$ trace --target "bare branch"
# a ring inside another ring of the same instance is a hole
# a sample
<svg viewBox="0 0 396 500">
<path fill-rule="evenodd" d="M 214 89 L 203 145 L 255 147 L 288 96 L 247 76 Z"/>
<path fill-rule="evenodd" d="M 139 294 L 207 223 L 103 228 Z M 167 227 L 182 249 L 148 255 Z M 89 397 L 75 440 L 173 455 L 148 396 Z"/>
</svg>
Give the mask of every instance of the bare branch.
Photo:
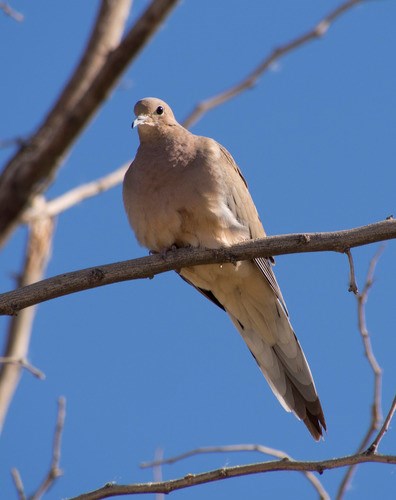
<svg viewBox="0 0 396 500">
<path fill-rule="evenodd" d="M 8 408 L 20 379 L 22 367 L 29 368 L 32 372 L 36 371 L 36 375 L 44 375 L 26 362 L 35 313 L 35 307 L 29 307 L 23 311 L 17 316 L 12 318 L 10 322 L 7 337 L 5 350 L 3 358 L 10 360 L 20 360 L 16 363 L 9 363 L 0 365 L 0 429 L 3 427 Z M 25 286 L 38 281 L 42 279 L 47 265 L 51 250 L 52 236 L 54 227 L 52 219 L 41 219 L 36 221 L 29 226 L 29 235 L 26 250 L 25 262 L 20 281 L 20 286 Z"/>
<path fill-rule="evenodd" d="M 22 212 L 26 209 L 32 194 L 42 192 L 47 186 L 67 151 L 97 110 L 100 105 L 112 89 L 127 66 L 137 55 L 156 31 L 172 8 L 177 4 L 178 0 L 153 0 L 121 42 L 119 43 L 130 4 L 130 0 L 107 1 L 103 0 L 101 8 L 89 43 L 78 67 L 54 107 L 38 130 L 25 147 L 21 148 L 7 164 L 0 178 L 0 245 L 4 243 L 15 227 Z"/>
<path fill-rule="evenodd" d="M 24 19 L 24 15 L 18 12 L 9 5 L 8 3 L 4 2 L 0 2 L 0 10 L 6 15 L 18 22 L 22 22 Z"/>
<path fill-rule="evenodd" d="M 47 217 L 54 217 L 67 210 L 73 206 L 87 199 L 112 188 L 121 183 L 129 164 L 130 163 L 123 165 L 116 170 L 105 176 L 89 183 L 81 185 L 46 203 L 40 207 L 34 206 L 30 207 L 24 214 L 22 219 L 24 223 L 28 223 L 38 218 Z"/>
<path fill-rule="evenodd" d="M 366 452 L 367 454 L 371 454 L 376 453 L 380 442 L 389 428 L 390 424 L 391 421 L 396 411 L 396 396 L 395 396 L 392 403 L 391 407 L 379 432 L 373 442 L 369 447 Z"/>
<path fill-rule="evenodd" d="M 210 110 L 237 96 L 246 90 L 253 87 L 261 76 L 270 69 L 273 64 L 287 54 L 299 48 L 305 44 L 321 37 L 326 34 L 331 24 L 338 18 L 356 5 L 364 0 L 349 0 L 344 2 L 326 16 L 312 29 L 289 42 L 276 48 L 246 77 L 242 81 L 221 93 L 207 99 L 199 103 L 183 122 L 183 124 L 187 129 L 195 123 L 206 113 Z"/>
<path fill-rule="evenodd" d="M 354 262 L 353 259 L 352 254 L 349 248 L 345 251 L 345 252 L 348 258 L 349 265 L 350 269 L 350 276 L 348 292 L 353 292 L 356 296 L 358 293 L 358 287 L 356 281 L 354 266 Z"/>
<path fill-rule="evenodd" d="M 345 249 L 394 238 L 396 238 L 396 220 L 391 219 L 357 228 L 335 232 L 295 234 L 268 237 L 261 239 L 247 241 L 228 248 L 212 249 L 180 249 L 168 252 L 166 256 L 158 255 L 153 255 L 132 260 L 99 266 L 62 274 L 16 290 L 0 294 L 0 314 L 12 315 L 26 307 L 69 294 L 118 282 L 153 277 L 157 274 L 194 265 L 200 265 L 212 263 L 222 263 L 253 259 L 259 256 L 266 256 L 295 253 L 327 251 L 345 252 Z"/>
<path fill-rule="evenodd" d="M 42 371 L 35 367 L 25 359 L 20 358 L 2 357 L 0 355 L 0 364 L 4 364 L 8 363 L 12 364 L 16 364 L 24 368 L 37 378 L 41 380 L 45 380 L 45 375 Z"/>
<path fill-rule="evenodd" d="M 113 483 L 109 483 L 98 489 L 75 497 L 70 500 L 99 500 L 107 497 L 131 494 L 152 493 L 160 492 L 167 493 L 177 490 L 198 485 L 226 479 L 254 474 L 281 471 L 308 471 L 317 472 L 321 474 L 326 470 L 341 468 L 352 464 L 373 463 L 396 464 L 396 456 L 375 454 L 370 455 L 364 454 L 358 454 L 339 458 L 320 461 L 303 461 L 281 460 L 257 463 L 231 467 L 227 467 L 197 474 L 188 474 L 182 478 L 156 483 L 140 483 L 125 485 L 117 485 Z"/>
<path fill-rule="evenodd" d="M 61 441 L 65 418 L 65 408 L 66 402 L 64 397 L 59 397 L 58 402 L 58 412 L 53 444 L 52 460 L 51 461 L 50 468 L 43 481 L 35 493 L 31 496 L 31 500 L 40 500 L 43 495 L 52 487 L 56 479 L 63 475 L 63 472 L 60 468 Z"/>
<path fill-rule="evenodd" d="M 356 294 L 358 309 L 358 328 L 363 342 L 365 355 L 373 372 L 374 378 L 373 401 L 371 407 L 371 417 L 369 426 L 356 452 L 361 453 L 366 449 L 375 430 L 379 429 L 382 420 L 381 399 L 382 375 L 382 371 L 374 355 L 367 327 L 365 315 L 365 307 L 368 297 L 369 290 L 371 289 L 374 279 L 374 272 L 379 259 L 384 249 L 382 244 L 371 260 L 369 266 L 364 287 L 362 292 Z M 356 465 L 352 465 L 347 470 L 340 484 L 337 494 L 337 500 L 341 500 L 346 492 L 351 482 L 356 469 Z"/>
<path fill-rule="evenodd" d="M 12 470 L 11 468 L 11 473 L 18 495 L 18 499 L 21 500 L 26 500 L 26 497 L 22 480 L 19 472 L 18 469 L 14 468 Z"/>
<path fill-rule="evenodd" d="M 212 453 L 243 452 L 247 452 L 256 451 L 268 455 L 274 456 L 281 459 L 294 460 L 291 456 L 280 450 L 257 444 L 243 444 L 241 445 L 236 445 L 214 446 L 197 448 L 176 456 L 166 459 L 156 459 L 152 462 L 147 462 L 140 465 L 141 468 L 155 467 L 167 464 L 172 464 L 176 462 L 199 454 Z M 330 496 L 326 491 L 321 483 L 313 473 L 308 471 L 304 471 L 302 472 L 311 483 L 318 493 L 321 500 L 330 500 Z"/>
</svg>

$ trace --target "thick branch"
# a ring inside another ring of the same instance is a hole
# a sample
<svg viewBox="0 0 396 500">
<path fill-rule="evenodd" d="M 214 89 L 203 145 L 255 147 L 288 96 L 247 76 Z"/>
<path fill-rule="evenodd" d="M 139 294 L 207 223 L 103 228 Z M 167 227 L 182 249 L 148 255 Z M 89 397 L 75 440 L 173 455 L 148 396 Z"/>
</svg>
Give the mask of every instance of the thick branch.
<svg viewBox="0 0 396 500">
<path fill-rule="evenodd" d="M 95 29 L 79 67 L 63 92 L 57 103 L 37 132 L 33 136 L 26 146 L 22 147 L 7 165 L 0 179 L 0 244 L 3 244 L 17 223 L 19 217 L 29 202 L 32 195 L 44 190 L 66 152 L 97 110 L 129 63 L 133 60 L 155 32 L 167 15 L 179 0 L 154 0 L 119 44 L 126 16 L 131 0 L 104 1 Z M 93 60 L 100 62 L 95 66 Z M 102 14 L 105 9 L 107 15 Z"/>
<path fill-rule="evenodd" d="M 53 277 L 0 295 L 0 314 L 6 314 L 11 315 L 26 307 L 72 293 L 118 282 L 153 277 L 157 274 L 194 265 L 233 262 L 240 260 L 247 260 L 261 256 L 268 256 L 284 254 L 326 251 L 344 252 L 348 248 L 364 245 L 375 242 L 396 238 L 396 220 L 390 219 L 384 221 L 353 229 L 334 232 L 295 234 L 268 237 L 261 239 L 247 241 L 226 249 L 181 249 L 168 252 L 166 256 L 156 255 L 74 271 Z"/>
<path fill-rule="evenodd" d="M 130 494 L 153 493 L 159 492 L 168 493 L 172 491 L 229 478 L 261 473 L 280 471 L 315 471 L 321 474 L 326 470 L 334 469 L 344 467 L 353 464 L 357 464 L 373 462 L 387 464 L 396 464 L 396 456 L 376 455 L 372 455 L 360 454 L 316 462 L 308 461 L 291 461 L 283 460 L 257 463 L 232 467 L 227 467 L 198 474 L 188 474 L 182 478 L 156 483 L 141 483 L 126 485 L 118 485 L 110 483 L 99 489 L 76 497 L 71 500 L 97 500 L 110 497 Z"/>
</svg>

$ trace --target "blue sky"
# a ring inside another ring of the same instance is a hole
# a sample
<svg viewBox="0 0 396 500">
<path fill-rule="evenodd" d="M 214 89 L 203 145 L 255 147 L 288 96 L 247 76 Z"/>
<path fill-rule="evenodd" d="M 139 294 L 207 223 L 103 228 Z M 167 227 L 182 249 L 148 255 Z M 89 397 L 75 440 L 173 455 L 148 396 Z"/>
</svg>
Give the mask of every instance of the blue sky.
<svg viewBox="0 0 396 500">
<path fill-rule="evenodd" d="M 38 307 L 29 360 L 47 374 L 44 383 L 25 373 L 12 404 L 0 442 L 0 487 L 3 498 L 16 498 L 9 470 L 18 466 L 28 493 L 35 489 L 49 464 L 58 395 L 66 396 L 67 412 L 60 463 L 65 473 L 48 495 L 49 499 L 66 498 L 98 487 L 108 481 L 124 483 L 152 480 L 152 472 L 139 470 L 138 463 L 150 460 L 159 446 L 168 457 L 199 446 L 245 443 L 259 443 L 286 451 L 297 459 L 323 459 L 353 453 L 368 427 L 373 382 L 357 328 L 356 300 L 348 291 L 348 263 L 344 255 L 326 253 L 278 256 L 275 271 L 290 312 L 292 323 L 309 360 L 327 419 L 328 431 L 325 441 L 315 444 L 302 424 L 280 407 L 228 317 L 170 272 L 150 280 L 123 283 L 61 298 Z M 244 173 L 268 234 L 344 229 L 382 220 L 395 212 L 396 169 L 394 163 L 396 122 L 395 3 L 386 0 L 361 4 L 339 20 L 324 38 L 286 56 L 251 90 L 206 115 L 193 129 L 194 133 L 215 138 L 231 152 Z M 269 51 L 307 30 L 337 4 L 333 1 L 252 1 L 245 7 L 238 1 L 183 1 L 126 73 L 116 89 L 68 155 L 47 195 L 51 198 L 112 171 L 133 156 L 138 145 L 137 133 L 130 129 L 135 101 L 146 96 L 159 96 L 168 102 L 181 122 L 197 102 L 232 85 L 255 67 Z M 13 1 L 12 5 L 26 15 L 22 24 L 1 16 L 2 76 L 0 139 L 29 134 L 38 126 L 76 64 L 90 30 L 98 2 Z M 125 218 L 120 186 L 59 216 L 48 275 L 146 255 L 148 251 L 138 246 Z M 366 311 L 374 352 L 383 370 L 383 409 L 387 411 L 395 393 L 396 312 L 394 286 L 396 273 L 395 242 L 388 242 L 380 261 Z M 172 493 L 174 499 L 263 498 L 316 498 L 313 488 L 297 473 L 274 473 L 230 480 Z M 396 491 L 395 466 L 363 465 L 357 472 L 347 499 L 393 498 Z M 163 469 L 163 478 L 176 478 L 184 474 L 266 459 L 262 455 L 245 453 L 196 457 Z M 0 289 L 11 289 L 22 259 L 25 230 L 20 228 L 0 255 Z M 367 266 L 378 245 L 353 250 L 358 281 L 363 286 Z M 344 471 L 331 471 L 321 478 L 330 495 L 334 496 Z M 396 453 L 395 423 L 379 448 L 382 453 Z M 136 1 L 130 23 L 148 2 Z M 2 165 L 13 152 L 0 149 Z M 0 318 L 1 329 L 5 333 L 7 320 Z"/>
</svg>

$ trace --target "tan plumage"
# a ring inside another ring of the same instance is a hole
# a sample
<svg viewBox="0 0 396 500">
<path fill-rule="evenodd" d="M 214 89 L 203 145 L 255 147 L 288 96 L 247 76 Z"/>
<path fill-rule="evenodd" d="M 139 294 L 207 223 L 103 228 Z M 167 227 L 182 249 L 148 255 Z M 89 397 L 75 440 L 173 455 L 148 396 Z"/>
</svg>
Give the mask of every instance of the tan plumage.
<svg viewBox="0 0 396 500">
<path fill-rule="evenodd" d="M 163 252 L 173 247 L 194 247 L 217 248 L 231 245 L 244 240 L 265 236 L 264 230 L 242 174 L 228 151 L 214 140 L 194 135 L 177 123 L 169 106 L 157 98 L 146 98 L 136 104 L 134 125 L 138 127 L 140 143 L 136 156 L 125 176 L 123 190 L 125 208 L 131 225 L 140 243 L 154 252 Z M 233 264 L 196 266 L 180 270 L 181 277 L 226 311 L 247 344 L 274 393 L 284 408 L 302 419 L 315 439 L 319 439 L 326 424 L 321 406 L 307 361 L 290 324 L 286 307 L 269 260 L 262 258 Z"/>
</svg>

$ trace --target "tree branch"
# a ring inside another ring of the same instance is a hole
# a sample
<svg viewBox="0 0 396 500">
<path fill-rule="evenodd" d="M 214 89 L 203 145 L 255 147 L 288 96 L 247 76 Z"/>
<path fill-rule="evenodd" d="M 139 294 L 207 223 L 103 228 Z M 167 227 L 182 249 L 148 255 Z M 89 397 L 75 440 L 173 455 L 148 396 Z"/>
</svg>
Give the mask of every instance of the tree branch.
<svg viewBox="0 0 396 500">
<path fill-rule="evenodd" d="M 42 207 L 32 206 L 23 214 L 22 222 L 28 223 L 33 220 L 44 217 L 54 217 L 87 199 L 93 197 L 118 185 L 122 182 L 126 171 L 130 163 L 130 161 L 109 174 L 93 181 L 76 187 L 70 190 L 54 199 L 47 202 Z"/>
<path fill-rule="evenodd" d="M 281 460 L 257 463 L 231 467 L 227 467 L 197 474 L 188 474 L 182 478 L 156 483 L 139 483 L 127 485 L 117 485 L 113 483 L 109 483 L 98 489 L 75 497 L 70 500 L 98 500 L 110 497 L 130 494 L 153 493 L 161 492 L 166 493 L 185 488 L 230 478 L 244 476 L 254 474 L 281 471 L 308 471 L 317 472 L 321 474 L 326 470 L 341 468 L 352 464 L 373 463 L 396 464 L 396 456 L 375 454 L 371 455 L 363 454 L 358 454 L 339 458 L 320 461 L 303 461 Z"/>
<path fill-rule="evenodd" d="M 357 293 L 357 288 L 352 264 L 351 269 L 351 283 L 354 282 L 356 289 L 356 296 L 358 308 L 358 328 L 363 342 L 364 352 L 374 376 L 374 381 L 370 422 L 367 430 L 356 452 L 361 453 L 366 449 L 375 430 L 379 428 L 382 420 L 381 399 L 382 371 L 374 355 L 371 344 L 365 316 L 365 308 L 369 292 L 373 284 L 375 268 L 384 248 L 382 245 L 370 261 L 365 284 L 361 293 Z M 342 500 L 351 482 L 356 469 L 356 465 L 352 465 L 347 470 L 339 486 L 336 498 L 338 500 Z"/>
<path fill-rule="evenodd" d="M 176 462 L 199 454 L 214 453 L 243 452 L 247 452 L 256 451 L 268 455 L 274 456 L 281 459 L 294 460 L 290 455 L 280 450 L 257 444 L 243 444 L 239 445 L 212 446 L 197 448 L 176 456 L 165 459 L 156 459 L 151 462 L 142 463 L 140 466 L 142 468 L 155 467 L 167 464 L 172 464 Z M 313 486 L 319 494 L 320 500 L 330 500 L 330 497 L 317 477 L 311 471 L 303 471 L 302 473 Z"/>
<path fill-rule="evenodd" d="M 40 370 L 27 361 L 26 359 L 22 358 L 18 358 L 6 357 L 0 356 L 0 364 L 5 364 L 9 363 L 12 364 L 16 364 L 24 368 L 37 378 L 41 380 L 45 380 L 45 374 Z"/>
<path fill-rule="evenodd" d="M 11 8 L 9 4 L 5 2 L 0 2 L 0 10 L 6 15 L 18 22 L 22 22 L 24 19 L 24 15 L 12 8 Z"/>
<path fill-rule="evenodd" d="M 4 355 L 3 358 L 10 360 L 20 360 L 17 362 L 10 362 L 0 365 L 0 430 L 2 429 L 9 406 L 20 379 L 22 367 L 27 367 L 26 360 L 28 353 L 30 340 L 35 313 L 35 307 L 29 307 L 23 311 L 17 316 L 12 318 L 9 325 Z M 52 241 L 52 237 L 54 226 L 52 219 L 44 218 L 32 222 L 29 226 L 29 232 L 24 265 L 21 278 L 19 283 L 22 287 L 41 280 L 45 271 L 51 251 Z"/>
<path fill-rule="evenodd" d="M 123 281 L 153 277 L 157 274 L 194 265 L 233 262 L 240 260 L 247 260 L 262 256 L 270 256 L 283 254 L 328 251 L 345 252 L 346 249 L 379 241 L 396 238 L 396 219 L 388 220 L 353 229 L 323 233 L 309 233 L 274 236 L 244 242 L 228 248 L 212 249 L 181 249 L 174 251 L 169 251 L 166 256 L 156 255 L 116 263 L 93 267 L 56 276 L 10 292 L 0 294 L 0 314 L 14 315 L 23 308 L 58 297 L 84 290 Z"/>
<path fill-rule="evenodd" d="M 43 495 L 50 489 L 57 478 L 63 475 L 63 472 L 60 467 L 61 442 L 65 419 L 65 413 L 66 401 L 64 397 L 59 397 L 58 402 L 58 411 L 53 443 L 52 458 L 49 470 L 41 484 L 36 491 L 30 498 L 30 500 L 40 500 Z"/>
<path fill-rule="evenodd" d="M 11 475 L 13 479 L 16 490 L 18 495 L 18 499 L 21 500 L 26 500 L 26 495 L 24 489 L 23 483 L 18 469 L 14 468 L 12 469 L 11 470 Z"/>
<path fill-rule="evenodd" d="M 237 96 L 246 90 L 253 87 L 261 76 L 277 61 L 292 51 L 297 49 L 305 44 L 321 37 L 326 34 L 330 26 L 334 21 L 353 7 L 364 0 L 347 0 L 327 15 L 312 29 L 289 42 L 276 48 L 246 77 L 242 81 L 226 90 L 199 103 L 182 123 L 187 129 L 198 121 L 206 113 L 210 110 Z"/>
<path fill-rule="evenodd" d="M 103 0 L 93 33 L 80 63 L 56 104 L 36 133 L 32 137 L 26 146 L 22 147 L 7 164 L 0 178 L 0 245 L 4 243 L 15 227 L 22 212 L 27 206 L 32 195 L 43 191 L 46 187 L 67 151 L 97 110 L 127 66 L 137 55 L 161 24 L 178 0 L 153 0 L 146 10 L 119 44 L 131 0 L 121 0 L 115 1 Z"/>
<path fill-rule="evenodd" d="M 62 477 L 63 472 L 60 468 L 61 440 L 65 421 L 65 413 L 66 401 L 64 397 L 59 397 L 58 402 L 58 408 L 56 424 L 53 442 L 52 455 L 50 467 L 42 482 L 34 493 L 29 496 L 29 500 L 40 500 L 45 493 L 52 487 L 57 478 Z M 11 472 L 18 495 L 19 500 L 26 500 L 26 497 L 21 477 L 17 468 L 13 468 Z"/>
<path fill-rule="evenodd" d="M 396 411 L 396 396 L 395 396 L 389 411 L 379 432 L 376 437 L 372 443 L 366 451 L 367 454 L 371 454 L 376 453 L 377 450 L 380 442 L 389 428 L 390 424 L 391 421 Z"/>
</svg>

